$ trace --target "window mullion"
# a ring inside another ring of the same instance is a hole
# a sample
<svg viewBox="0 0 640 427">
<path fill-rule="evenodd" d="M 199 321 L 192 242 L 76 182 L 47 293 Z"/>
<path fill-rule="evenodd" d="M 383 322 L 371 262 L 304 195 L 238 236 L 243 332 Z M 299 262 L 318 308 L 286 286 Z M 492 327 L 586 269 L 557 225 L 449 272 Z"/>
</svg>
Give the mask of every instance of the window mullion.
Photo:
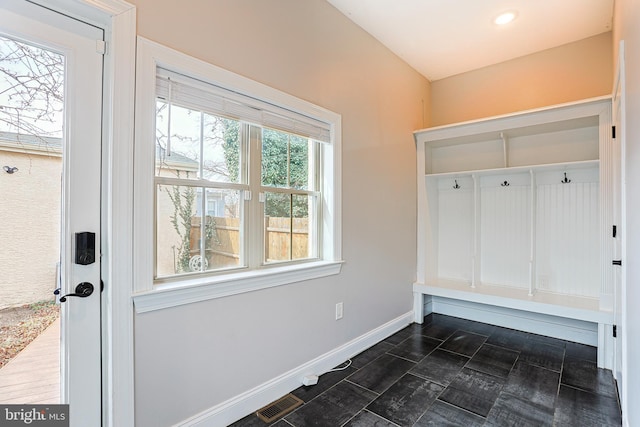
<svg viewBox="0 0 640 427">
<path fill-rule="evenodd" d="M 287 187 L 291 187 L 291 134 L 287 135 Z"/>
<path fill-rule="evenodd" d="M 206 253 L 206 220 L 207 192 L 204 187 L 200 187 L 201 195 L 200 235 L 200 243 L 199 247 L 200 253 L 200 271 L 205 271 L 207 262 Z M 199 178 L 202 179 L 204 175 L 204 114 L 200 112 L 200 135 L 199 147 L 200 151 L 199 160 Z"/>
<path fill-rule="evenodd" d="M 247 125 L 248 129 L 248 143 L 249 147 L 248 164 L 248 180 L 249 186 L 252 196 L 248 203 L 248 214 L 245 219 L 246 223 L 246 250 L 247 264 L 249 268 L 255 268 L 260 266 L 263 262 L 264 240 L 265 236 L 264 229 L 264 214 L 263 203 L 260 201 L 261 183 L 262 134 L 260 126 Z"/>
<path fill-rule="evenodd" d="M 288 259 L 291 260 L 293 259 L 293 234 L 294 226 L 293 203 L 293 194 L 289 194 L 289 215 L 290 219 L 289 228 L 289 248 Z"/>
<path fill-rule="evenodd" d="M 320 176 L 320 165 L 321 159 L 320 150 L 320 146 L 309 140 L 309 150 L 310 156 L 308 174 L 309 189 L 313 190 L 317 193 L 309 199 L 312 207 L 309 211 L 309 239 L 308 237 L 309 252 L 312 257 L 318 257 L 322 253 L 320 233 L 320 225 L 321 217 L 320 215 L 322 211 L 321 204 L 322 197 L 319 197 L 318 191 L 320 194 L 325 190 L 321 187 Z"/>
<path fill-rule="evenodd" d="M 179 178 L 156 176 L 154 179 L 156 185 L 183 185 L 188 186 L 209 188 L 218 189 L 247 190 L 250 188 L 247 184 L 231 183 L 217 182 L 213 181 L 183 178 Z"/>
</svg>

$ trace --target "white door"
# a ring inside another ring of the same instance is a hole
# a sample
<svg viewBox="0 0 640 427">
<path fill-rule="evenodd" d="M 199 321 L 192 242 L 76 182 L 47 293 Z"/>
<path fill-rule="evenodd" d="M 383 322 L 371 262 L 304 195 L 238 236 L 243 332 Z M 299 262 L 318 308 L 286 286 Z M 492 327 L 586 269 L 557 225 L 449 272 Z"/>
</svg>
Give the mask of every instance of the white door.
<svg viewBox="0 0 640 427">
<path fill-rule="evenodd" d="M 613 220 L 617 230 L 614 237 L 614 260 L 624 263 L 623 256 L 623 240 L 624 232 L 621 228 L 624 224 L 623 216 L 624 196 L 622 179 L 624 175 L 623 171 L 624 133 L 624 113 L 625 109 L 624 100 L 625 86 L 624 63 L 624 43 L 620 42 L 619 59 L 616 79 L 614 87 L 612 111 L 613 121 L 616 131 L 613 141 Z M 618 330 L 623 327 L 623 297 L 622 292 L 624 265 L 614 265 L 614 289 L 615 299 L 614 303 L 615 321 Z M 623 363 L 622 357 L 623 351 L 622 332 L 617 331 L 614 350 L 614 375 L 618 383 L 618 390 L 623 391 L 622 377 Z"/>
<path fill-rule="evenodd" d="M 60 262 L 61 284 L 60 295 L 74 294 L 79 284 L 83 284 L 78 289 L 84 296 L 68 296 L 61 307 L 61 403 L 69 403 L 71 426 L 98 426 L 101 422 L 101 349 L 100 300 L 101 296 L 100 263 L 100 198 L 102 75 L 102 30 L 22 0 L 3 0 L 0 4 L 0 33 L 5 37 L 57 53 L 64 57 L 64 107 L 62 133 L 61 232 Z M 86 235 L 76 235 L 83 232 L 93 233 L 95 253 L 93 262 L 85 253 L 77 257 L 76 242 Z M 86 297 L 91 287 L 95 290 Z"/>
</svg>

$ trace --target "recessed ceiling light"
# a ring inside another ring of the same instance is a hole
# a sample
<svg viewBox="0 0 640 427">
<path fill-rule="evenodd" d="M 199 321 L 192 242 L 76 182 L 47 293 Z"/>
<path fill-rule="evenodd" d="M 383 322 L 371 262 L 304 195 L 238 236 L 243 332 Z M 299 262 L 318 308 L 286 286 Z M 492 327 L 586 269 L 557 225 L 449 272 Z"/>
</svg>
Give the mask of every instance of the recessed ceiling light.
<svg viewBox="0 0 640 427">
<path fill-rule="evenodd" d="M 499 15 L 494 19 L 494 23 L 497 25 L 503 25 L 507 24 L 511 22 L 516 18 L 517 14 L 513 11 L 508 11 L 510 12 L 506 12 Z"/>
</svg>

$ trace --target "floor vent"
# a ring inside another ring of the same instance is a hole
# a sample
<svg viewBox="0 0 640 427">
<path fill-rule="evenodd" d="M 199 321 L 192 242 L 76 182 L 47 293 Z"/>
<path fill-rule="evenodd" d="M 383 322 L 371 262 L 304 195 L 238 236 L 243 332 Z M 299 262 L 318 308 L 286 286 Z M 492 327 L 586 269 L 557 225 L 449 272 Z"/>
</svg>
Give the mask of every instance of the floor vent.
<svg viewBox="0 0 640 427">
<path fill-rule="evenodd" d="M 263 421 L 269 423 L 285 415 L 304 403 L 302 400 L 291 394 L 288 394 L 257 411 L 257 416 Z"/>
</svg>

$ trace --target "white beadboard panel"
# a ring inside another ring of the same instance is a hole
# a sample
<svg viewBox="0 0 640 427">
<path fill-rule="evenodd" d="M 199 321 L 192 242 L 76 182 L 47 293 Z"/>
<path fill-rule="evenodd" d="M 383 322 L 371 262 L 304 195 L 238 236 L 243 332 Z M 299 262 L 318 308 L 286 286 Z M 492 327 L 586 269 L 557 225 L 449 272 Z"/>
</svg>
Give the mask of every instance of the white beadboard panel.
<svg viewBox="0 0 640 427">
<path fill-rule="evenodd" d="M 469 180 L 458 180 L 459 189 L 453 189 L 454 179 L 440 180 L 438 196 L 438 216 L 439 220 L 438 233 L 438 278 L 471 281 L 472 273 L 473 239 L 473 188 Z"/>
<path fill-rule="evenodd" d="M 536 239 L 536 289 L 560 293 L 591 297 L 598 297 L 600 292 L 599 223 L 599 184 L 595 182 L 573 182 L 566 184 L 537 185 Z"/>
<path fill-rule="evenodd" d="M 483 182 L 480 190 L 481 240 L 481 283 L 524 288 L 528 288 L 530 272 L 529 265 L 531 257 L 531 210 L 530 187 L 522 185 L 514 185 L 511 178 L 509 186 L 486 186 Z"/>
<path fill-rule="evenodd" d="M 566 168 L 557 167 L 549 170 L 536 171 L 536 184 L 540 185 L 561 184 L 561 181 L 564 181 L 566 172 L 566 179 L 571 181 L 571 183 L 597 183 L 599 179 L 599 169 L 598 165 L 584 164 L 584 167 Z"/>
</svg>

